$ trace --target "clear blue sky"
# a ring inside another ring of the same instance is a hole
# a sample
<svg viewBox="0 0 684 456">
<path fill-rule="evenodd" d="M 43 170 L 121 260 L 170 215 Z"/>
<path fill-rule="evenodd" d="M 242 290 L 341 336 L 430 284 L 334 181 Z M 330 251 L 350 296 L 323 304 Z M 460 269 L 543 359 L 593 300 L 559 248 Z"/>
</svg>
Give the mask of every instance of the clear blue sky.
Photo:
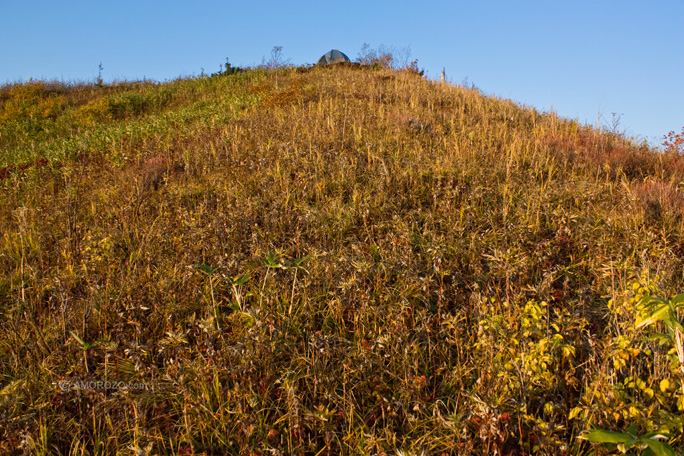
<svg viewBox="0 0 684 456">
<path fill-rule="evenodd" d="M 536 0 L 408 1 L 223 1 L 68 1 L 0 0 L 0 83 L 27 79 L 94 80 L 102 61 L 104 79 L 172 79 L 179 76 L 215 72 L 228 56 L 234 66 L 259 64 L 275 45 L 282 46 L 284 56 L 294 64 L 313 63 L 325 52 L 336 47 L 354 59 L 365 41 L 373 47 L 383 44 L 400 48 L 409 47 L 430 78 L 438 78 L 443 66 L 454 84 L 466 80 L 486 92 L 588 123 L 595 123 L 600 112 L 604 123 L 610 123 L 613 112 L 621 116 L 621 128 L 630 135 L 657 143 L 670 130 L 680 131 L 684 125 L 684 0 Z"/>
</svg>

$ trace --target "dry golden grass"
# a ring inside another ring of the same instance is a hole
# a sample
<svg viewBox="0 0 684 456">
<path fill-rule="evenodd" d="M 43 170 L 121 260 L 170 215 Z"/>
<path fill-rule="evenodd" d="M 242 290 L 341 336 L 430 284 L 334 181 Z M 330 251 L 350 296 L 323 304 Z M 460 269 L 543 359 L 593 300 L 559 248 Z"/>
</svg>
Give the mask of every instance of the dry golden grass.
<svg viewBox="0 0 684 456">
<path fill-rule="evenodd" d="M 576 436 L 593 425 L 619 430 L 635 422 L 641 432 L 666 428 L 681 435 L 684 403 L 675 359 L 634 327 L 635 303 L 644 294 L 670 295 L 683 289 L 682 156 L 659 153 L 632 141 L 465 88 L 433 83 L 409 72 L 344 67 L 279 69 L 277 88 L 274 72 L 258 71 L 166 83 L 46 88 L 43 82 L 0 88 L 0 313 L 0 448 L 4 453 L 75 454 L 578 454 L 592 449 Z M 129 390 L 78 382 L 132 382 Z M 680 436 L 670 442 L 682 449 Z"/>
</svg>

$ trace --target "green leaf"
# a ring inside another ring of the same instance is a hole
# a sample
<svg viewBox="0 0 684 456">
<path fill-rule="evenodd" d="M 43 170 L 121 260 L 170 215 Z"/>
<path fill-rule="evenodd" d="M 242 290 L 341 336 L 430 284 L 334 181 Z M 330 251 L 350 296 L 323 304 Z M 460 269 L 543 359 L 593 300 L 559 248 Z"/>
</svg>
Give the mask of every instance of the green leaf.
<svg viewBox="0 0 684 456">
<path fill-rule="evenodd" d="M 657 439 L 669 440 L 672 436 L 669 434 L 665 432 L 661 432 L 655 431 L 657 432 L 651 432 L 644 435 L 640 438 Z"/>
<path fill-rule="evenodd" d="M 236 284 L 239 285 L 244 285 L 250 278 L 250 274 L 246 274 L 241 277 L 237 279 Z"/>
<path fill-rule="evenodd" d="M 627 430 L 627 434 L 628 434 L 634 438 L 636 439 L 636 424 L 632 423 L 628 428 Z"/>
<path fill-rule="evenodd" d="M 631 441 L 635 440 L 634 437 L 626 433 L 621 433 L 612 431 L 608 431 L 600 429 L 595 429 L 579 437 L 592 442 L 613 443 L 627 443 Z"/>
<path fill-rule="evenodd" d="M 72 331 L 69 331 L 72 336 L 82 347 L 88 345 L 77 335 Z"/>
<path fill-rule="evenodd" d="M 654 310 L 643 319 L 641 317 L 637 318 L 636 325 L 636 329 L 639 329 L 645 326 L 649 326 L 654 323 L 661 320 L 670 318 L 670 314 L 671 310 L 669 304 L 659 304 Z"/>
<path fill-rule="evenodd" d="M 657 456 L 676 456 L 674 451 L 670 445 L 666 443 L 656 440 L 649 438 L 641 437 L 637 443 L 641 443 L 646 444 L 651 451 Z"/>
<path fill-rule="evenodd" d="M 655 306 L 659 304 L 664 304 L 669 305 L 670 301 L 668 301 L 664 299 L 653 296 L 646 296 L 639 302 L 643 305 L 646 305 Z"/>
<path fill-rule="evenodd" d="M 661 333 L 655 333 L 647 338 L 647 340 L 656 340 L 661 346 L 672 341 L 672 339 L 669 335 Z"/>
<path fill-rule="evenodd" d="M 215 272 L 215 269 L 213 269 L 207 264 L 203 263 L 199 265 L 200 270 L 208 274 L 211 274 Z"/>
<path fill-rule="evenodd" d="M 269 251 L 268 255 L 264 260 L 268 267 L 273 268 L 282 268 L 283 266 L 277 262 L 274 254 L 273 251 Z"/>
<path fill-rule="evenodd" d="M 308 255 L 301 259 L 297 260 L 294 261 L 295 265 L 298 266 L 304 262 L 305 261 L 312 257 L 312 255 L 308 254 L 310 255 Z"/>
<path fill-rule="evenodd" d="M 676 308 L 681 307 L 679 306 L 684 306 L 684 292 L 673 297 L 670 301 L 671 304 Z"/>
</svg>

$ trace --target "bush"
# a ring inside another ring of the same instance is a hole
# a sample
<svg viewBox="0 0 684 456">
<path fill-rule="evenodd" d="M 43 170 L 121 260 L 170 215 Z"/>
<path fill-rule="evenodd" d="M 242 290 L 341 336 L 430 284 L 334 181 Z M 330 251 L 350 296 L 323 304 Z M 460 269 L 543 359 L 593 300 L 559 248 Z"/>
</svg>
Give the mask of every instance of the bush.
<svg viewBox="0 0 684 456">
<path fill-rule="evenodd" d="M 675 131 L 671 131 L 663 137 L 664 141 L 661 145 L 665 147 L 665 151 L 680 154 L 684 152 L 684 127 L 681 133 L 675 135 Z"/>
<path fill-rule="evenodd" d="M 419 69 L 417 63 L 417 58 L 410 62 L 411 51 L 409 47 L 398 49 L 384 45 L 380 45 L 377 49 L 372 49 L 368 43 L 364 43 L 357 57 L 356 62 L 365 65 L 377 68 L 390 69 L 405 71 L 420 76 L 424 76 L 424 70 Z"/>
</svg>

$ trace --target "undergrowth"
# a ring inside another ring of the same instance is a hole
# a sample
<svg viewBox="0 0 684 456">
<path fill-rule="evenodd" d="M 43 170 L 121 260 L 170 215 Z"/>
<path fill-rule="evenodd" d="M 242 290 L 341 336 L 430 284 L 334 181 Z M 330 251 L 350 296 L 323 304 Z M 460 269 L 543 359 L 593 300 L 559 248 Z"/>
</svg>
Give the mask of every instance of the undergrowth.
<svg viewBox="0 0 684 456">
<path fill-rule="evenodd" d="M 34 81 L 0 87 L 0 448 L 4 453 L 73 454 L 576 454 L 602 450 L 577 437 L 590 428 L 670 433 L 670 444 L 681 451 L 683 396 L 679 367 L 671 352 L 635 327 L 639 301 L 645 295 L 670 296 L 682 291 L 683 263 L 682 186 L 684 159 L 673 151 L 661 153 L 626 138 L 462 87 L 430 82 L 415 73 L 344 65 L 336 67 L 280 68 L 277 73 L 262 69 L 160 83 L 140 82 L 111 85 L 72 85 Z"/>
</svg>

